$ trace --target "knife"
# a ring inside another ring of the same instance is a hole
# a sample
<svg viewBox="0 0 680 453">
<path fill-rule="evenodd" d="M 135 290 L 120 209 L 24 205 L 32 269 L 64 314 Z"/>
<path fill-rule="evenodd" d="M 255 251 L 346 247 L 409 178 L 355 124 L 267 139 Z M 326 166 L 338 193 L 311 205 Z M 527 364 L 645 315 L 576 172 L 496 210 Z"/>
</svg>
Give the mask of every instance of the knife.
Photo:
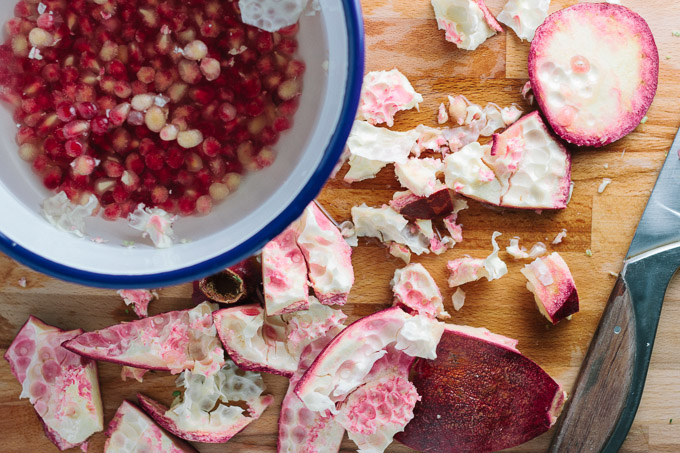
<svg viewBox="0 0 680 453">
<path fill-rule="evenodd" d="M 617 452 L 627 436 L 638 408 L 644 386 L 663 301 L 668 284 L 680 265 L 680 161 L 678 153 L 680 149 L 680 129 L 675 137 L 640 221 L 618 277 L 582 365 L 569 402 L 562 415 L 549 448 L 549 452 Z"/>
</svg>

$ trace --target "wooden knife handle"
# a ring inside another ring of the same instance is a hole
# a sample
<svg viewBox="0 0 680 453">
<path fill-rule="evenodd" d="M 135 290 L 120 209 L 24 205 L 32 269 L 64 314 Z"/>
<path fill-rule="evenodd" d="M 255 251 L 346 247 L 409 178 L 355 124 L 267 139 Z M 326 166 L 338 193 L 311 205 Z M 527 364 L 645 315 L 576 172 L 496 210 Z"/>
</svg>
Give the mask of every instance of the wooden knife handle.
<svg viewBox="0 0 680 453">
<path fill-rule="evenodd" d="M 680 261 L 680 250 L 675 250 L 670 253 L 626 264 L 614 287 L 592 340 L 566 407 L 559 421 L 549 451 L 553 453 L 617 452 L 626 437 L 637 410 L 644 385 L 665 291 Z"/>
</svg>

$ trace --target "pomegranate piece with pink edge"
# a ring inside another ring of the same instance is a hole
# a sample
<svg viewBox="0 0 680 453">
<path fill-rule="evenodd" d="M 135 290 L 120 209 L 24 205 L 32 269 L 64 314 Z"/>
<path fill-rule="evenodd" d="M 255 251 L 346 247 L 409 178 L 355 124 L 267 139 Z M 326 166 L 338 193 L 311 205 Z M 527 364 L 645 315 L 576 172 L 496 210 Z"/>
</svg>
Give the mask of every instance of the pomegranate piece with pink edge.
<svg viewBox="0 0 680 453">
<path fill-rule="evenodd" d="M 306 346 L 301 354 L 297 369 L 290 379 L 288 389 L 282 402 L 278 424 L 277 453 L 312 453 L 335 452 L 339 450 L 345 430 L 331 415 L 310 411 L 294 392 L 296 384 L 322 350 L 330 341 L 344 326 L 336 331 L 330 332 L 326 335 L 318 338 Z"/>
<path fill-rule="evenodd" d="M 418 109 L 419 104 L 423 102 L 423 97 L 415 91 L 410 82 L 397 68 L 387 71 L 375 71 L 367 73 L 364 77 L 358 110 L 356 118 L 364 120 L 373 125 L 384 123 L 389 127 L 393 127 L 395 114 L 399 111 L 408 110 L 414 108 Z"/>
<path fill-rule="evenodd" d="M 32 315 L 21 329 L 3 357 L 9 362 L 12 373 L 22 385 L 21 398 L 28 398 L 33 405 L 43 425 L 46 436 L 61 450 L 80 446 L 84 452 L 87 448 L 87 440 L 92 434 L 103 430 L 103 411 L 100 393 L 96 363 L 92 360 L 82 357 L 63 348 L 62 343 L 79 335 L 83 330 L 64 331 L 46 324 Z"/>
<path fill-rule="evenodd" d="M 211 375 L 218 371 L 224 362 L 224 352 L 220 344 L 211 313 L 217 307 L 212 304 L 205 302 L 192 309 L 173 311 L 135 321 L 116 325 L 97 331 L 84 333 L 64 343 L 64 347 L 71 351 L 86 357 L 139 368 L 166 371 L 176 374 L 184 370 L 192 370 L 198 374 Z"/>
<path fill-rule="evenodd" d="M 466 50 L 474 50 L 488 38 L 503 30 L 485 5 L 484 0 L 431 0 L 439 30 L 445 30 L 445 37 L 447 41 L 455 43 L 458 48 Z"/>
<path fill-rule="evenodd" d="M 410 191 L 399 192 L 395 193 L 389 204 L 393 209 L 403 216 L 418 219 L 432 219 L 445 216 L 451 213 L 454 209 L 453 199 L 449 189 L 444 187 L 438 190 L 426 197 L 417 196 Z"/>
<path fill-rule="evenodd" d="M 227 360 L 223 367 L 216 373 L 208 377 L 186 370 L 178 377 L 176 383 L 178 387 L 184 387 L 184 392 L 175 399 L 169 408 L 144 395 L 137 395 L 141 406 L 159 425 L 171 433 L 185 440 L 206 443 L 224 443 L 241 431 L 253 421 L 259 418 L 267 407 L 273 403 L 274 399 L 272 395 L 261 395 L 266 390 L 260 374 L 241 370 L 232 361 Z M 247 410 L 235 404 L 241 401 Z"/>
<path fill-rule="evenodd" d="M 344 305 L 354 282 L 354 272 L 351 257 L 352 250 L 338 229 L 316 205 L 313 201 L 305 210 L 299 220 L 297 243 L 303 254 L 309 270 L 309 280 L 316 296 L 321 303 L 327 305 Z"/>
<path fill-rule="evenodd" d="M 528 279 L 527 287 L 534 295 L 537 306 L 542 315 L 546 317 L 553 325 L 565 318 L 570 319 L 571 315 L 579 311 L 579 299 L 574 280 L 566 263 L 556 251 L 551 254 L 537 259 L 519 271 Z"/>
<path fill-rule="evenodd" d="M 316 412 L 336 414 L 338 410 L 336 405 L 344 401 L 351 392 L 367 382 L 367 377 L 376 362 L 387 353 L 386 347 L 390 346 L 412 357 L 436 358 L 436 347 L 443 332 L 445 324 L 422 315 L 411 315 L 398 307 L 392 307 L 378 312 L 354 322 L 335 337 L 319 355 L 311 366 L 296 385 L 295 392 L 308 409 Z"/>
<path fill-rule="evenodd" d="M 376 362 L 366 379 L 366 383 L 351 393 L 340 406 L 335 420 L 347 430 L 349 438 L 357 444 L 360 452 L 382 452 L 388 447 L 396 433 L 403 431 L 405 426 L 412 420 L 414 405 L 421 399 L 412 383 L 408 381 L 410 368 L 415 358 L 396 350 L 388 346 L 386 355 Z"/>
<path fill-rule="evenodd" d="M 140 204 L 176 215 L 206 215 L 212 207 L 237 189 L 242 174 L 271 166 L 276 154 L 274 146 L 292 124 L 302 90 L 305 65 L 297 56 L 297 23 L 291 23 L 276 34 L 244 24 L 239 2 L 186 3 L 175 0 L 159 2 L 110 2 L 77 0 L 73 2 L 18 3 L 4 44 L 0 45 L 0 91 L 14 112 L 15 123 L 20 125 L 20 156 L 30 163 L 47 190 L 65 193 L 74 204 L 91 194 L 101 204 L 104 219 L 126 218 Z"/>
<path fill-rule="evenodd" d="M 144 289 L 138 290 L 120 290 L 117 292 L 121 297 L 127 306 L 132 305 L 135 314 L 140 318 L 144 318 L 148 316 L 148 306 L 151 301 L 159 297 L 157 292 L 155 291 Z"/>
<path fill-rule="evenodd" d="M 437 347 L 437 358 L 433 360 L 417 359 L 411 370 L 415 387 L 422 398 L 415 406 L 413 418 L 402 432 L 394 437 L 405 445 L 420 451 L 455 452 L 463 451 L 492 452 L 519 445 L 545 432 L 556 422 L 566 399 L 566 393 L 545 371 L 515 348 L 516 341 L 490 333 L 489 330 L 448 324 Z"/>
<path fill-rule="evenodd" d="M 137 452 L 178 453 L 194 453 L 198 452 L 192 446 L 167 434 L 150 418 L 134 404 L 124 400 L 119 407 L 109 425 L 106 433 L 108 437 L 104 447 L 104 453 L 133 453 Z"/>
<path fill-rule="evenodd" d="M 444 310 L 442 295 L 436 283 L 428 271 L 419 263 L 412 263 L 401 269 L 397 269 L 390 284 L 394 295 L 394 305 L 399 305 L 404 307 L 408 310 L 412 310 L 417 313 L 431 317 L 448 318 L 451 316 Z"/>
<path fill-rule="evenodd" d="M 266 316 L 265 311 L 259 304 L 253 304 L 219 310 L 214 313 L 214 321 L 220 339 L 231 359 L 244 369 L 251 371 L 263 371 L 290 377 L 298 367 L 300 355 L 306 346 L 318 338 L 336 334 L 345 326 L 341 325 L 347 316 L 342 312 L 321 304 L 311 295 L 309 309 L 277 316 Z"/>
<path fill-rule="evenodd" d="M 565 140 L 576 145 L 600 147 L 616 141 L 634 130 L 644 117 L 654 98 L 658 85 L 659 56 L 652 32 L 643 18 L 624 6 L 606 3 L 587 3 L 565 8 L 549 16 L 537 30 L 530 49 L 528 67 L 531 86 L 539 106 L 554 131 Z"/>
<path fill-rule="evenodd" d="M 302 252 L 297 244 L 298 231 L 292 225 L 262 248 L 262 268 L 265 303 L 266 312 L 268 316 L 278 315 L 303 310 L 309 307 L 307 276 L 307 266 Z"/>
</svg>

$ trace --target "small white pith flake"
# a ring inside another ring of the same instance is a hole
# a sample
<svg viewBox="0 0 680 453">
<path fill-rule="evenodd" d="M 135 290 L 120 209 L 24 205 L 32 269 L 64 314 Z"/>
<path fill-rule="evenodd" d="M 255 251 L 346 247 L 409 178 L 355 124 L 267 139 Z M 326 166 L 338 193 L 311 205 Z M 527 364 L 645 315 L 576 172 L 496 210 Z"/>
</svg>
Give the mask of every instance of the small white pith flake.
<svg viewBox="0 0 680 453">
<path fill-rule="evenodd" d="M 27 281 L 25 277 L 21 277 L 18 281 L 18 285 L 23 288 L 26 288 L 27 286 Z"/>
<path fill-rule="evenodd" d="M 535 243 L 531 248 L 529 252 L 527 252 L 525 247 L 519 247 L 519 238 L 515 237 L 510 240 L 510 246 L 506 247 L 506 251 L 515 259 L 534 259 L 547 253 L 547 249 L 544 243 L 540 242 Z"/>
<path fill-rule="evenodd" d="M 433 194 L 437 190 L 443 187 L 442 183 L 438 181 L 437 175 L 443 172 L 444 165 L 442 161 L 434 158 L 425 158 L 421 159 L 415 158 L 410 158 L 405 163 L 395 163 L 395 173 L 401 185 L 409 190 L 417 196 L 427 197 Z"/>
<path fill-rule="evenodd" d="M 545 19 L 548 15 L 550 0 L 509 0 L 501 12 L 497 17 L 498 21 L 513 29 L 517 36 L 522 40 L 532 41 L 537 28 Z"/>
<path fill-rule="evenodd" d="M 241 12 L 242 21 L 246 24 L 254 26 L 269 32 L 275 32 L 285 27 L 292 25 L 296 23 L 307 6 L 308 0 L 239 0 L 239 8 Z"/>
<path fill-rule="evenodd" d="M 565 238 L 567 235 L 567 229 L 562 229 L 562 231 L 556 235 L 556 236 L 552 242 L 553 246 L 554 245 L 561 243 L 564 237 Z"/>
<path fill-rule="evenodd" d="M 409 264 L 411 259 L 411 253 L 409 249 L 405 245 L 399 244 L 395 242 L 392 242 L 389 247 L 389 253 L 395 257 L 403 260 L 405 264 Z"/>
<path fill-rule="evenodd" d="M 452 296 L 452 300 L 453 306 L 456 311 L 458 311 L 463 307 L 465 299 L 465 292 L 461 289 L 463 288 L 457 288 L 453 295 Z M 438 418 L 440 417 L 438 414 Z"/>
<path fill-rule="evenodd" d="M 29 53 L 28 58 L 30 59 L 41 60 L 44 58 L 43 57 L 40 52 L 40 50 L 36 47 L 32 47 Z"/>
<path fill-rule="evenodd" d="M 390 242 L 394 242 L 408 246 L 412 252 L 418 255 L 430 252 L 429 247 L 430 243 L 428 238 L 421 234 L 417 228 L 413 231 L 414 225 L 409 225 L 409 223 L 403 216 L 387 205 L 384 205 L 380 208 L 367 207 L 365 203 L 359 206 L 354 206 L 351 210 L 353 222 L 355 226 L 356 232 L 359 237 L 375 237 L 385 243 Z"/>
<path fill-rule="evenodd" d="M 68 198 L 65 192 L 61 191 L 55 195 L 45 200 L 42 205 L 42 215 L 54 226 L 59 230 L 72 233 L 79 237 L 83 237 L 85 233 L 85 228 L 84 219 L 91 216 L 99 204 L 95 195 L 90 195 L 86 203 L 82 205 L 73 203 Z"/>
<path fill-rule="evenodd" d="M 606 188 L 612 181 L 610 178 L 603 178 L 603 179 L 601 183 L 598 188 L 598 193 L 603 193 Z"/>
<path fill-rule="evenodd" d="M 447 111 L 446 107 L 442 102 L 439 107 L 437 120 L 439 124 L 443 124 L 449 121 L 449 115 Z"/>
<path fill-rule="evenodd" d="M 502 108 L 502 118 L 506 126 L 509 126 L 515 122 L 520 118 L 522 114 L 522 110 L 514 105 Z"/>
<path fill-rule="evenodd" d="M 408 79 L 396 68 L 389 71 L 375 71 L 367 73 L 364 77 L 359 105 L 356 118 L 362 119 L 373 125 L 377 124 L 386 123 L 389 127 L 393 126 L 395 114 L 399 111 L 408 110 L 419 107 L 419 103 L 423 102 L 423 97 L 415 91 Z"/>
<path fill-rule="evenodd" d="M 238 55 L 244 52 L 248 48 L 244 45 L 243 45 L 239 47 L 241 48 L 235 49 L 237 48 L 233 48 L 228 51 L 228 54 L 233 55 Z"/>
<path fill-rule="evenodd" d="M 158 248 L 167 248 L 172 246 L 173 242 L 176 238 L 172 229 L 172 225 L 176 218 L 160 208 L 145 208 L 144 204 L 140 204 L 134 212 L 129 215 L 129 226 L 142 232 L 143 237 L 149 237 L 153 243 Z"/>
<path fill-rule="evenodd" d="M 47 6 L 43 3 L 42 2 L 38 4 L 37 9 L 37 10 L 39 14 L 43 14 L 47 9 Z"/>
<path fill-rule="evenodd" d="M 468 0 L 431 0 L 439 29 L 445 31 L 445 39 L 450 42 L 455 43 L 458 48 L 468 50 L 474 50 L 488 38 L 502 30 L 482 1 Z"/>
</svg>

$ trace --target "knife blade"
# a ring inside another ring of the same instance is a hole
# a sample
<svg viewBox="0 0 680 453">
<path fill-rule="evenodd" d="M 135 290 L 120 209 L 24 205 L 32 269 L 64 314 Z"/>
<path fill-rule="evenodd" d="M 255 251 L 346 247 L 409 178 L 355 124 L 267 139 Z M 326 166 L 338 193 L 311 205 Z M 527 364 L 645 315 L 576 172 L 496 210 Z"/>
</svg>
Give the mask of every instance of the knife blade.
<svg viewBox="0 0 680 453">
<path fill-rule="evenodd" d="M 615 285 L 583 362 L 570 399 L 558 424 L 549 449 L 552 453 L 595 451 L 616 453 L 623 443 L 633 422 L 643 390 L 666 289 L 680 264 L 680 140 L 680 129 L 675 137 L 637 228 Z"/>
</svg>

